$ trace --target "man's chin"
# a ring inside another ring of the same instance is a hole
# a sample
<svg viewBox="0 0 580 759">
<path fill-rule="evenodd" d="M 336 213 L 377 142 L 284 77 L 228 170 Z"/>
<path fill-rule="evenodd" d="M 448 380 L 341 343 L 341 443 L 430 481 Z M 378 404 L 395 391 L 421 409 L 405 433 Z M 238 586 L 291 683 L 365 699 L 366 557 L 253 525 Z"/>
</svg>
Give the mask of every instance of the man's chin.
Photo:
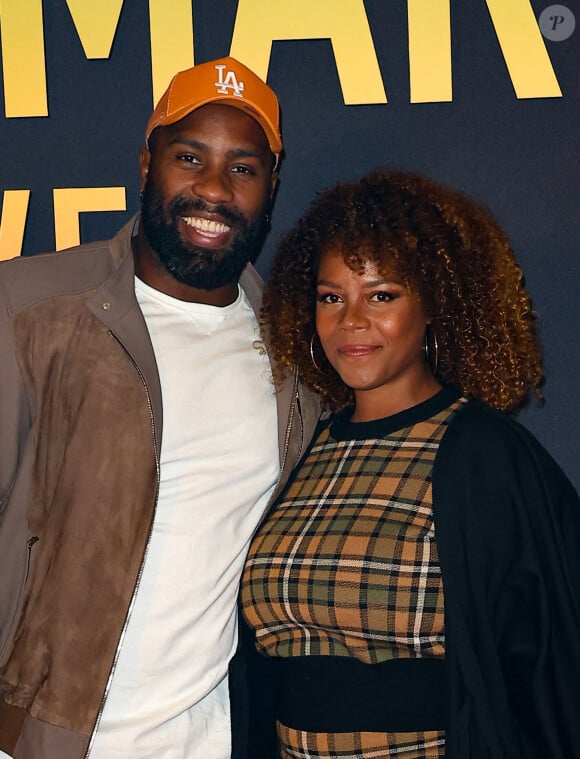
<svg viewBox="0 0 580 759">
<path fill-rule="evenodd" d="M 230 255 L 216 256 L 214 251 L 200 249 L 197 253 L 193 262 L 190 256 L 187 260 L 182 255 L 178 258 L 172 257 L 165 258 L 160 256 L 161 261 L 170 274 L 176 279 L 184 284 L 200 289 L 211 290 L 226 286 L 237 281 L 248 262 L 247 256 L 239 257 L 234 257 Z"/>
<path fill-rule="evenodd" d="M 164 225 L 144 214 L 144 231 L 151 248 L 155 253 L 159 261 L 172 276 L 181 283 L 198 289 L 213 290 L 236 282 L 251 258 L 251 254 L 256 246 L 259 229 L 239 230 L 234 225 L 228 234 L 229 245 L 206 247 L 194 244 L 185 237 L 180 225 Z"/>
</svg>

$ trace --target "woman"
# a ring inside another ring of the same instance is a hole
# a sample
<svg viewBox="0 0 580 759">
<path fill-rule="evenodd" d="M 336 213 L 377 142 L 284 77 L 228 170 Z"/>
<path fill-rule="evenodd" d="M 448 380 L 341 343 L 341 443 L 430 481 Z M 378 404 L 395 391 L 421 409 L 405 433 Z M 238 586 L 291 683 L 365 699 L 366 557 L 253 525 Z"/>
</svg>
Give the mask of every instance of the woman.
<svg viewBox="0 0 580 759">
<path fill-rule="evenodd" d="M 508 414 L 539 393 L 543 372 L 531 305 L 506 236 L 487 212 L 468 199 L 425 178 L 398 171 L 375 170 L 359 182 L 341 184 L 322 194 L 280 246 L 267 291 L 263 316 L 272 339 L 274 369 L 278 378 L 295 363 L 304 381 L 321 394 L 333 416 L 321 424 L 312 445 L 285 492 L 254 539 L 242 581 L 243 612 L 276 685 L 275 708 L 282 757 L 501 759 L 509 757 L 580 758 L 580 603 L 580 502 L 568 479 L 533 437 Z"/>
</svg>

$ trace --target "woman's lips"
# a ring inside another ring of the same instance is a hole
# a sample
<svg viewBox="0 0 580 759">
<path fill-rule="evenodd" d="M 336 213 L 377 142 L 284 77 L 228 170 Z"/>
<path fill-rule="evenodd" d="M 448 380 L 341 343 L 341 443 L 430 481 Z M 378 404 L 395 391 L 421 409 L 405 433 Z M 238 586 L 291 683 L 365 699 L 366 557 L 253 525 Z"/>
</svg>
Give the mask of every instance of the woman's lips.
<svg viewBox="0 0 580 759">
<path fill-rule="evenodd" d="M 345 345 L 338 348 L 339 355 L 349 358 L 363 358 L 373 354 L 380 349 L 380 345 Z"/>
</svg>

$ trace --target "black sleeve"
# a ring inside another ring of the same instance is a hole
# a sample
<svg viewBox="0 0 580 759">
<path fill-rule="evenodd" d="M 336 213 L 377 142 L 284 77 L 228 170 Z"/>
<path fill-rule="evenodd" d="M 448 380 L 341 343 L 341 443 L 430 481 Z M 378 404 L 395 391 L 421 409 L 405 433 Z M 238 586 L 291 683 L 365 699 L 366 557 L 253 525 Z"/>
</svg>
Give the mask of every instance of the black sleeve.
<svg viewBox="0 0 580 759">
<path fill-rule="evenodd" d="M 229 675 L 232 728 L 232 759 L 275 759 L 278 755 L 275 711 L 276 695 L 276 673 L 275 662 L 259 654 L 254 643 L 254 633 L 245 622 L 242 614 L 239 613 L 239 640 L 238 649 L 230 664 Z"/>
<path fill-rule="evenodd" d="M 578 588 L 580 584 L 580 502 L 574 488 L 554 461 L 533 436 L 513 420 L 474 403 L 456 415 L 442 441 L 433 472 L 434 518 L 445 595 L 447 654 L 451 676 L 452 714 L 448 748 L 448 759 L 459 759 L 463 756 L 568 759 L 580 758 L 580 613 Z"/>
</svg>

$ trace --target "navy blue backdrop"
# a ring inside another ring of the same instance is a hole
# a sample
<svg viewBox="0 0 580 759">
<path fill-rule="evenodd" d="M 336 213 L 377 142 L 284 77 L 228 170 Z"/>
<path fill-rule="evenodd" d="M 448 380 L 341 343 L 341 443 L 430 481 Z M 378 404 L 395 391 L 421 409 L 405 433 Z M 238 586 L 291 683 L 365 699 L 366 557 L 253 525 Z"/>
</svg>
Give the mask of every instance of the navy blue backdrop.
<svg viewBox="0 0 580 759">
<path fill-rule="evenodd" d="M 379 163 L 415 169 L 459 188 L 490 207 L 510 235 L 540 318 L 546 361 L 545 405 L 524 410 L 521 420 L 540 438 L 579 488 L 577 378 L 580 372 L 578 312 L 580 218 L 579 83 L 579 35 L 580 7 L 577 0 L 558 5 L 532 0 L 361 0 L 389 102 L 345 105 L 331 39 L 285 39 L 283 27 L 272 46 L 266 78 L 281 100 L 286 151 L 271 233 L 256 266 L 266 278 L 276 240 L 299 216 L 316 191 L 340 179 L 356 177 Z M 122 6 L 109 57 L 88 60 L 65 0 L 26 1 L 42 15 L 48 116 L 7 115 L 9 94 L 4 91 L 0 116 L 0 191 L 30 189 L 24 236 L 16 252 L 27 255 L 55 248 L 53 188 L 126 187 L 126 210 L 80 214 L 80 241 L 110 237 L 138 207 L 138 152 L 153 103 L 150 13 L 156 0 L 108 0 L 108 6 Z M 433 7 L 450 7 L 452 99 L 445 102 L 411 102 L 411 70 L 409 54 L 409 12 L 416 18 Z M 528 6 L 538 20 L 536 31 L 562 95 L 518 97 L 497 30 L 502 2 L 512 15 L 503 28 L 511 34 L 525 72 L 528 36 L 516 27 L 520 21 L 514 9 Z M 241 0 L 193 0 L 189 5 L 196 63 L 229 54 Z M 22 0 L 4 0 L 0 14 L 4 65 L 16 49 L 19 33 L 25 41 L 26 31 L 12 32 L 7 14 Z M 263 1 L 247 0 L 243 3 L 245 15 L 254 12 L 257 39 L 264 35 Z M 11 219 L 5 191 L 0 256 L 10 250 Z M 354 0 L 334 0 L 322 4 L 335 14 L 352 10 Z M 184 1 L 168 0 L 164 7 L 170 23 Z M 271 6 L 292 8 L 293 1 L 270 0 Z M 26 99 L 26 81 L 20 94 Z"/>
</svg>

